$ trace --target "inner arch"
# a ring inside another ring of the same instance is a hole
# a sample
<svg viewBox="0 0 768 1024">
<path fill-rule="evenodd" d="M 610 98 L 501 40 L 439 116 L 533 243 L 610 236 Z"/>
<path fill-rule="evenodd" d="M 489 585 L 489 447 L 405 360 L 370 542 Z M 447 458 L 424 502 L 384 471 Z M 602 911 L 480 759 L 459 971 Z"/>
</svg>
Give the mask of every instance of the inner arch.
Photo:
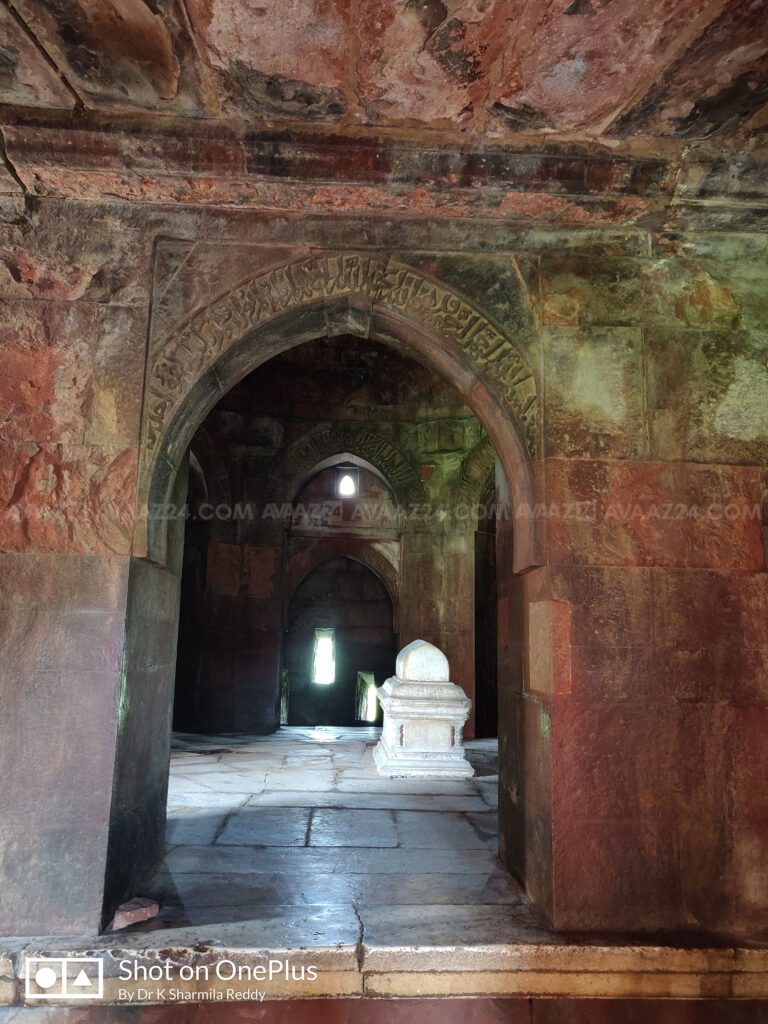
<svg viewBox="0 0 768 1024">
<path fill-rule="evenodd" d="M 540 561 L 535 534 L 535 519 L 517 512 L 534 506 L 534 490 L 530 449 L 538 429 L 535 413 L 535 391 L 524 400 L 529 418 L 525 431 L 509 400 L 515 393 L 513 382 L 506 386 L 506 397 L 502 397 L 500 381 L 490 381 L 486 366 L 467 349 L 408 315 L 408 307 L 392 309 L 370 304 L 361 293 L 348 293 L 342 298 L 322 299 L 283 314 L 243 334 L 194 375 L 175 402 L 166 395 L 162 435 L 152 417 L 159 405 L 150 390 L 144 409 L 139 481 L 139 502 L 150 510 L 146 519 L 140 519 L 134 547 L 137 552 L 145 551 L 150 560 L 163 565 L 166 559 L 167 529 L 164 518 L 154 512 L 168 505 L 179 466 L 197 427 L 223 394 L 268 359 L 316 337 L 337 337 L 344 334 L 373 340 L 397 349 L 436 371 L 456 388 L 482 424 L 501 459 L 515 525 L 515 571 L 522 571 Z M 533 378 L 512 346 L 511 377 L 519 376 L 526 391 L 532 391 Z"/>
</svg>

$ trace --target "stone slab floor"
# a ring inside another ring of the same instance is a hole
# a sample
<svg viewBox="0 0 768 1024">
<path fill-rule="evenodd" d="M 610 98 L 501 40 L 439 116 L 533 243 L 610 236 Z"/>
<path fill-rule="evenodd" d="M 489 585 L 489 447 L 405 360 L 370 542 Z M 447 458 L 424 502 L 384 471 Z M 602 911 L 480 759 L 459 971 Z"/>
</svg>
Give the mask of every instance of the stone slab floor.
<svg viewBox="0 0 768 1024">
<path fill-rule="evenodd" d="M 477 769 L 475 779 L 460 781 L 389 780 L 378 777 L 371 758 L 377 729 L 283 729 L 273 736 L 176 736 L 172 753 L 167 852 L 161 867 L 140 895 L 153 895 L 161 905 L 160 916 L 126 930 L 94 936 L 0 942 L 0 1005 L 24 1001 L 27 957 L 85 955 L 102 960 L 107 1004 L 149 1000 L 140 980 L 125 982 L 118 965 L 126 955 L 145 968 L 172 956 L 175 962 L 215 966 L 223 956 L 243 964 L 288 955 L 292 966 L 316 965 L 317 979 L 279 978 L 269 983 L 268 999 L 364 997 L 368 999 L 551 996 L 588 997 L 765 998 L 768 993 L 768 950 L 724 947 L 702 948 L 690 943 L 622 941 L 620 937 L 570 936 L 550 932 L 496 857 L 497 750 L 494 741 L 468 743 L 468 756 Z M 243 999 L 252 982 L 239 981 Z M 191 981 L 195 1000 L 201 984 Z"/>
<path fill-rule="evenodd" d="M 531 910 L 522 891 L 497 858 L 497 742 L 492 740 L 468 742 L 466 751 L 476 770 L 475 779 L 458 781 L 387 779 L 378 776 L 371 757 L 379 729 L 284 728 L 269 737 L 175 735 L 172 749 L 168 815 L 168 847 L 165 861 L 145 892 L 161 903 L 160 917 L 132 931 L 195 927 L 211 937 L 211 926 L 258 921 L 265 944 L 279 946 L 324 939 L 330 942 L 384 941 L 388 945 L 434 945 L 460 934 L 466 942 L 504 941 L 507 933 L 534 932 L 527 939 L 551 938 Z"/>
</svg>

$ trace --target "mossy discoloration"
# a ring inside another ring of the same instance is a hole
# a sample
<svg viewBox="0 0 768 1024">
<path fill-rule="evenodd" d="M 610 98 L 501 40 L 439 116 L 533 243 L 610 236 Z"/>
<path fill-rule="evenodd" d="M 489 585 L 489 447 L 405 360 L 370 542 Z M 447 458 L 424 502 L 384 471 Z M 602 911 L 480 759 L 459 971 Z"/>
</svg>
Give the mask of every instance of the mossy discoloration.
<svg viewBox="0 0 768 1024">
<path fill-rule="evenodd" d="M 653 455 L 660 458 L 733 463 L 765 462 L 768 454 L 768 337 L 766 333 L 669 330 L 647 330 L 645 343 L 650 435 Z"/>
</svg>

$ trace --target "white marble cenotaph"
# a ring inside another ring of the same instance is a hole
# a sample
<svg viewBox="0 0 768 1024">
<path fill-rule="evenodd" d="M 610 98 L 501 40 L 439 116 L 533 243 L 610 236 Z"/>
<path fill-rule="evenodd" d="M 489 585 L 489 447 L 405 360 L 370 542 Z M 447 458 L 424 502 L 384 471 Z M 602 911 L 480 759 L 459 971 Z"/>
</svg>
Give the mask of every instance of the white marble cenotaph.
<svg viewBox="0 0 768 1024">
<path fill-rule="evenodd" d="M 383 726 L 380 741 L 374 749 L 374 760 L 379 774 L 388 777 L 446 778 L 464 778 L 473 776 L 474 770 L 466 758 L 462 742 L 462 729 L 469 715 L 471 702 L 462 689 L 449 679 L 449 665 L 446 657 L 437 647 L 423 640 L 415 640 L 400 651 L 396 661 L 396 674 L 385 682 L 376 693 L 383 710 Z"/>
</svg>

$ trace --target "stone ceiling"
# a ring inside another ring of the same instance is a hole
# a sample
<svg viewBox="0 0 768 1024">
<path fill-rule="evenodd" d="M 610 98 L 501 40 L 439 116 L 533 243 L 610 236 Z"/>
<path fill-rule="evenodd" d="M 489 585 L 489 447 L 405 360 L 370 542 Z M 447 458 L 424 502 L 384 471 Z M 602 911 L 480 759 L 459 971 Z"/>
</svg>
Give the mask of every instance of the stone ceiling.
<svg viewBox="0 0 768 1024">
<path fill-rule="evenodd" d="M 83 108 L 113 113 L 138 111 L 199 118 L 231 118 L 251 125 L 275 119 L 370 128 L 438 130 L 499 140 L 517 133 L 625 137 L 704 138 L 715 133 L 752 139 L 765 132 L 768 121 L 768 6 L 758 0 L 391 0 L 46 0 L 14 0 L 0 11 L 0 102 L 49 109 Z"/>
<path fill-rule="evenodd" d="M 353 180 L 359 183 L 441 181 L 445 187 L 530 178 L 528 167 L 508 168 L 509 153 L 585 155 L 646 161 L 620 171 L 624 183 L 634 176 L 664 188 L 656 157 L 677 174 L 682 159 L 693 150 L 716 164 L 718 153 L 750 155 L 750 161 L 719 166 L 716 192 L 734 194 L 733 179 L 748 176 L 749 186 L 736 188 L 739 198 L 766 197 L 753 164 L 762 160 L 768 125 L 768 2 L 762 0 L 353 0 L 0 0 L 0 123 L 5 124 L 6 186 L 40 191 L 40 165 L 51 167 L 51 152 L 71 152 L 58 161 L 67 168 L 95 162 L 106 172 L 121 165 L 116 143 L 93 140 L 117 131 L 163 140 L 149 146 L 166 169 L 177 160 L 181 176 L 205 170 L 210 178 L 233 172 L 310 180 Z M 559 191 L 599 194 L 614 191 L 616 173 L 553 165 L 536 177 L 557 181 Z M 448 154 L 491 153 L 491 161 L 451 162 Z M 70 130 L 66 146 L 46 131 Z M 219 201 L 241 202 L 243 197 L 223 195 Z M 440 155 L 423 157 L 427 146 Z"/>
</svg>

